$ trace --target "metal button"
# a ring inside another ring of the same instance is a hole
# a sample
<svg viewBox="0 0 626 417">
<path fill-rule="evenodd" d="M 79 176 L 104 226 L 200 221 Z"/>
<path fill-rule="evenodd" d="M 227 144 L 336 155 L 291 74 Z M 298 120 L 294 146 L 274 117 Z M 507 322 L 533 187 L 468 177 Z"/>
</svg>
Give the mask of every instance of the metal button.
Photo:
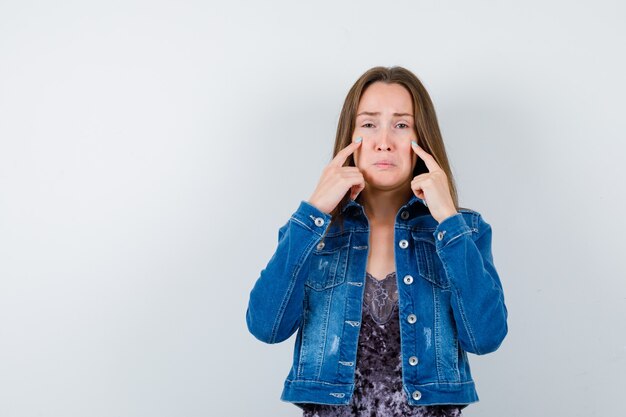
<svg viewBox="0 0 626 417">
<path fill-rule="evenodd" d="M 413 283 L 413 277 L 410 275 L 406 275 L 403 280 L 406 285 L 409 285 Z"/>
<path fill-rule="evenodd" d="M 417 401 L 417 400 L 421 399 L 421 392 L 420 392 L 416 390 L 412 394 L 412 398 Z"/>
<path fill-rule="evenodd" d="M 446 232 L 439 231 L 437 237 L 440 242 L 442 240 L 445 233 Z"/>
<path fill-rule="evenodd" d="M 409 364 L 412 366 L 414 366 L 418 364 L 418 358 L 415 356 L 411 356 L 409 359 Z"/>
<path fill-rule="evenodd" d="M 409 314 L 407 317 L 407 319 L 408 323 L 413 324 L 417 321 L 417 318 L 415 314 Z"/>
<path fill-rule="evenodd" d="M 406 249 L 408 246 L 408 241 L 404 239 L 399 242 L 399 245 L 402 249 Z"/>
<path fill-rule="evenodd" d="M 320 227 L 324 225 L 325 222 L 323 218 L 319 217 L 315 219 L 315 225 Z"/>
<path fill-rule="evenodd" d="M 324 242 L 320 242 L 317 246 L 317 250 L 322 250 L 324 248 L 325 244 Z"/>
<path fill-rule="evenodd" d="M 404 220 L 408 219 L 410 215 L 408 211 L 407 212 L 406 210 L 401 212 L 401 218 Z"/>
</svg>

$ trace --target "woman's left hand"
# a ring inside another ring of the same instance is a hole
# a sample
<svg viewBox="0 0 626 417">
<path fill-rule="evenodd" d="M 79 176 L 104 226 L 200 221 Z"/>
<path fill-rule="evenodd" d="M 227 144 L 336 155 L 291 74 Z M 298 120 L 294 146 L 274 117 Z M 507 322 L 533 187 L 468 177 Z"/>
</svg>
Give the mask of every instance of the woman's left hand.
<svg viewBox="0 0 626 417">
<path fill-rule="evenodd" d="M 419 158 L 423 160 L 429 172 L 418 175 L 414 177 L 411 183 L 411 188 L 416 196 L 426 201 L 428 208 L 435 219 L 440 223 L 447 218 L 457 213 L 450 191 L 446 174 L 436 162 L 434 158 L 420 147 L 415 141 L 412 141 L 412 148 Z"/>
</svg>

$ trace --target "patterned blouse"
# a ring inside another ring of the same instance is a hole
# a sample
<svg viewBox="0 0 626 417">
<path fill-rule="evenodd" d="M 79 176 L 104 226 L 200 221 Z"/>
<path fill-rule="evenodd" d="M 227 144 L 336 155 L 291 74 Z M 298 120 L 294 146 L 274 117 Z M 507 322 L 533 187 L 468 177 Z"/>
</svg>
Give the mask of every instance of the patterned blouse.
<svg viewBox="0 0 626 417">
<path fill-rule="evenodd" d="M 415 406 L 409 405 L 402 384 L 402 366 L 398 309 L 398 298 L 396 273 L 392 272 L 379 281 L 367 272 L 366 277 L 362 323 L 359 338 L 355 374 L 355 387 L 351 402 L 347 405 L 301 404 L 304 417 L 392 416 L 433 417 L 458 417 L 462 415 L 461 410 L 464 406 L 454 405 L 429 405 Z"/>
</svg>

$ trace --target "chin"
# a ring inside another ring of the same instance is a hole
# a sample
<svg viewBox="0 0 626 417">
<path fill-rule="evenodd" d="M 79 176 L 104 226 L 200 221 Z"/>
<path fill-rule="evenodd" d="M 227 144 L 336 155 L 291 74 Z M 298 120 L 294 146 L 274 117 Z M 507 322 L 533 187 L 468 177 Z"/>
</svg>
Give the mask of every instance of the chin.
<svg viewBox="0 0 626 417">
<path fill-rule="evenodd" d="M 383 191 L 393 190 L 399 188 L 405 184 L 405 182 L 393 181 L 394 182 L 386 181 L 370 181 L 372 182 L 367 182 L 367 186 L 376 189 Z"/>
</svg>

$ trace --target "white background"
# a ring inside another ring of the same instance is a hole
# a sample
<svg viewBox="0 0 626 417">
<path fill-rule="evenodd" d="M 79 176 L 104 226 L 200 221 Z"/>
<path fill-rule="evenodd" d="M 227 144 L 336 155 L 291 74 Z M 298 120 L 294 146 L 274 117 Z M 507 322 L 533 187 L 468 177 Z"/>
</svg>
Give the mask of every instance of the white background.
<svg viewBox="0 0 626 417">
<path fill-rule="evenodd" d="M 459 189 L 461 205 L 480 211 L 493 228 L 493 251 L 509 311 L 509 333 L 499 350 L 487 356 L 469 356 L 481 401 L 464 409 L 464 416 L 605 416 L 622 414 L 626 364 L 624 235 L 624 186 L 625 6 L 619 1 L 347 1 L 343 2 L 71 1 L 5 1 L 0 1 L 0 415 L 9 417 L 42 416 L 299 416 L 299 409 L 278 399 L 290 365 L 294 338 L 277 345 L 264 345 L 247 332 L 244 318 L 250 289 L 275 249 L 278 229 L 303 200 L 309 198 L 330 155 L 341 105 L 351 84 L 372 65 L 403 65 L 422 79 L 434 102 Z"/>
</svg>

